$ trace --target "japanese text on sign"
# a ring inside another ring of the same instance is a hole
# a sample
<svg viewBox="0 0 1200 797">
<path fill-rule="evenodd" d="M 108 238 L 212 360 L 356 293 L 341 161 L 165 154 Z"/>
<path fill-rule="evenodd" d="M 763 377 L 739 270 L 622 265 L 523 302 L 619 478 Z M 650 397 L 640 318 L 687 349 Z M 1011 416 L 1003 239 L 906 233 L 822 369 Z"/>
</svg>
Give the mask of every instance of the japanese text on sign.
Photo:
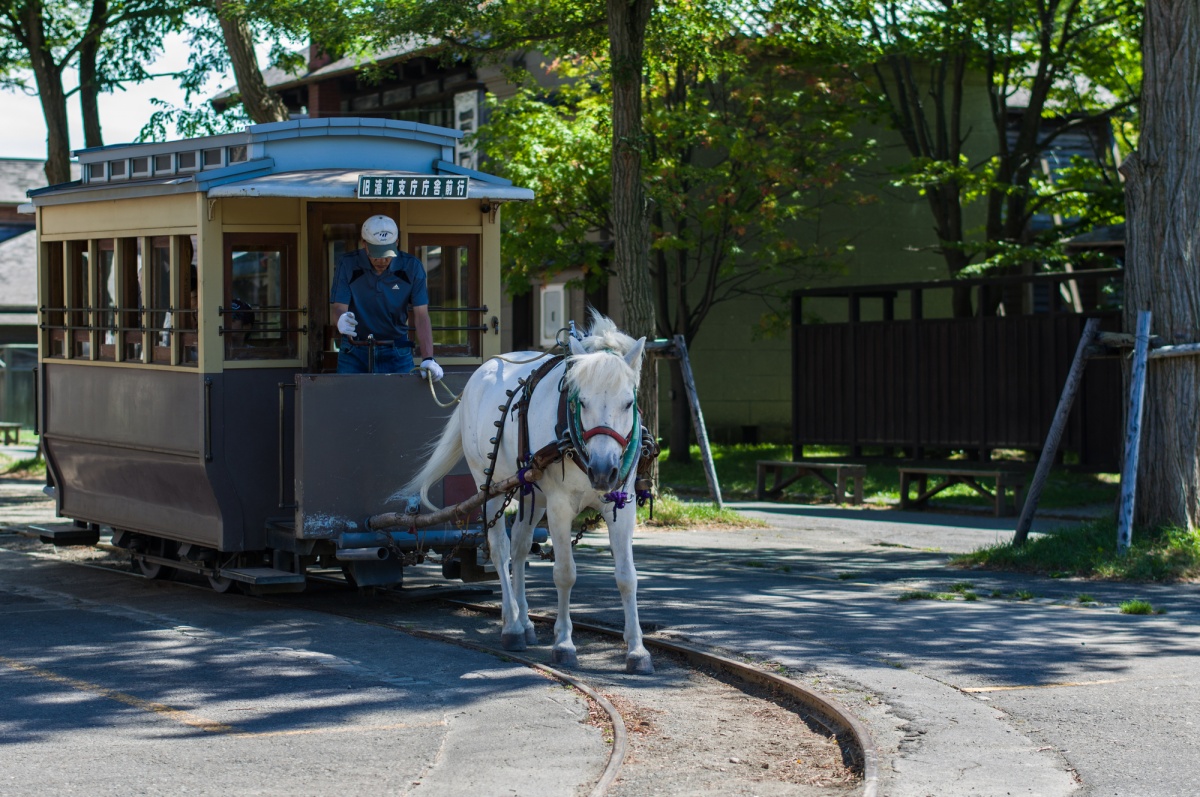
<svg viewBox="0 0 1200 797">
<path fill-rule="evenodd" d="M 464 176 L 381 175 L 359 175 L 358 199 L 465 199 L 467 195 L 469 178 Z"/>
</svg>

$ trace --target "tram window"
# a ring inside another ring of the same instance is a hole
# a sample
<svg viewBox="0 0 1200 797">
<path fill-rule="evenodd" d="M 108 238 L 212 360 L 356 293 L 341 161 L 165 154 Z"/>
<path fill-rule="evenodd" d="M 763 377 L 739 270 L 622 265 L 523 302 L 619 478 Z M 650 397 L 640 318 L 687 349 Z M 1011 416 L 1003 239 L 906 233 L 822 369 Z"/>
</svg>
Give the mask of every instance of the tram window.
<svg viewBox="0 0 1200 797">
<path fill-rule="evenodd" d="M 67 243 L 66 299 L 70 346 L 70 356 L 77 358 L 89 358 L 91 354 L 90 332 L 92 306 L 89 275 L 89 260 L 88 243 L 84 241 L 72 241 Z"/>
<path fill-rule="evenodd" d="M 176 157 L 176 163 L 178 171 L 193 171 L 199 169 L 198 153 L 195 151 L 179 152 Z"/>
<path fill-rule="evenodd" d="M 162 364 L 172 363 L 171 350 L 171 337 L 173 333 L 167 322 L 172 306 L 170 287 L 170 238 L 164 236 L 150 239 L 150 249 L 147 267 L 147 258 L 143 258 L 142 288 L 148 317 L 147 328 L 151 333 L 152 345 L 151 362 Z"/>
<path fill-rule="evenodd" d="M 150 160 L 148 156 L 144 156 L 131 159 L 131 177 L 146 177 L 150 175 Z"/>
<path fill-rule="evenodd" d="M 191 264 L 180 269 L 179 282 L 179 296 L 173 320 L 173 325 L 179 337 L 180 353 L 179 365 L 198 365 L 198 277 L 196 251 L 196 236 L 180 239 L 180 263 Z"/>
<path fill-rule="evenodd" d="M 88 182 L 103 182 L 106 178 L 106 164 L 102 162 L 100 163 L 93 163 L 87 164 L 87 176 Z"/>
<path fill-rule="evenodd" d="M 154 156 L 154 170 L 156 174 L 170 174 L 174 172 L 173 154 L 162 154 Z"/>
<path fill-rule="evenodd" d="M 116 339 L 121 348 L 121 359 L 127 362 L 138 362 L 142 361 L 143 341 L 142 301 L 139 280 L 140 257 L 139 248 L 140 241 L 135 238 L 124 238 L 116 240 L 116 275 L 114 295 L 118 297 L 117 312 L 118 325 Z"/>
<path fill-rule="evenodd" d="M 221 148 L 203 149 L 203 168 L 214 168 L 222 166 L 223 151 Z"/>
<path fill-rule="evenodd" d="M 297 306 L 296 236 L 285 234 L 227 234 L 224 239 L 226 284 L 222 325 L 226 359 L 295 359 L 298 355 L 298 333 L 302 331 L 301 311 Z"/>
<path fill-rule="evenodd" d="M 194 258 L 195 244 L 190 236 L 79 240 L 45 245 L 42 254 L 46 295 L 44 352 L 47 357 L 180 365 L 198 365 L 198 312 Z M 171 264 L 192 264 L 173 281 Z"/>
<path fill-rule="evenodd" d="M 226 153 L 228 163 L 233 164 L 248 161 L 248 151 L 246 145 L 235 145 L 227 148 Z"/>
<path fill-rule="evenodd" d="M 63 244 L 58 242 L 43 244 L 41 262 L 43 271 L 45 303 L 45 321 L 46 327 L 43 338 L 43 351 L 45 357 L 64 358 L 69 347 L 65 344 L 69 337 L 69 332 L 66 328 L 66 316 L 63 309 L 66 305 L 63 266 Z"/>
<path fill-rule="evenodd" d="M 127 175 L 127 161 L 123 160 L 115 160 L 109 162 L 109 172 L 110 178 L 125 178 Z"/>
<path fill-rule="evenodd" d="M 409 247 L 412 253 L 422 261 L 426 271 L 435 349 L 438 354 L 449 355 L 478 356 L 480 351 L 481 329 L 486 321 L 480 307 L 479 236 L 469 235 L 413 233 L 409 237 Z"/>
<path fill-rule="evenodd" d="M 95 325 L 103 330 L 98 359 L 112 361 L 116 359 L 117 296 L 116 287 L 116 243 L 114 239 L 97 240 L 97 268 L 96 272 L 97 294 L 97 310 L 94 320 Z"/>
</svg>

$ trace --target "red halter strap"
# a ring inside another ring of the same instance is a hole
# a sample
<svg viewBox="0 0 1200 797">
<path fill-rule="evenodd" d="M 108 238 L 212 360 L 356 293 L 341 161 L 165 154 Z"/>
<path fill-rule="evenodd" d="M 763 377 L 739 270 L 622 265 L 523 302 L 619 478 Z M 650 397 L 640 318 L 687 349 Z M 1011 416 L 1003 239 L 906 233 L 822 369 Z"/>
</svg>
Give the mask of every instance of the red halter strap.
<svg viewBox="0 0 1200 797">
<path fill-rule="evenodd" d="M 615 430 L 606 426 L 598 426 L 588 430 L 583 433 L 583 443 L 591 438 L 598 435 L 606 435 L 616 440 L 620 445 L 623 451 L 629 443 L 629 438 L 621 435 Z"/>
</svg>

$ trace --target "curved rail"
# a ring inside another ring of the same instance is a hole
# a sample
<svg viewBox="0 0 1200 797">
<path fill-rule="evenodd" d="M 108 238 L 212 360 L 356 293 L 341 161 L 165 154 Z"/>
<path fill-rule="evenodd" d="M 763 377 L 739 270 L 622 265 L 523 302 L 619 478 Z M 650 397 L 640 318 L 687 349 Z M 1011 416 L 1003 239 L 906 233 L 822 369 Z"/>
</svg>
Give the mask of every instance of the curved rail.
<svg viewBox="0 0 1200 797">
<path fill-rule="evenodd" d="M 848 733 L 861 754 L 863 773 L 863 797 L 878 797 L 879 781 L 879 753 L 865 725 L 844 708 L 793 680 L 743 663 L 699 647 L 654 636 L 643 636 L 643 643 L 647 647 L 683 655 L 692 665 L 701 664 L 712 667 L 747 682 L 777 691 L 807 707 L 836 739 Z M 622 638 L 621 632 L 605 626 L 573 619 L 574 628 L 614 638 Z M 490 614 L 500 614 L 500 607 L 447 598 L 446 603 Z M 531 613 L 528 617 L 536 622 L 553 623 L 554 617 Z M 832 727 L 829 721 L 841 727 Z"/>
</svg>

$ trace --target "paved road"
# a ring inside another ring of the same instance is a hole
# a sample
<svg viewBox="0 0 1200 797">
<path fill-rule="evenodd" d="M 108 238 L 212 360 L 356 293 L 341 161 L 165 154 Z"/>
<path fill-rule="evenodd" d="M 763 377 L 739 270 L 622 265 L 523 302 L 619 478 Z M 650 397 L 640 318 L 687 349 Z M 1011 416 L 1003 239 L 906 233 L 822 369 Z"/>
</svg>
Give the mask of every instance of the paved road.
<svg viewBox="0 0 1200 797">
<path fill-rule="evenodd" d="M 585 724 L 589 707 L 579 695 L 523 667 L 449 645 L 425 641 L 358 622 L 257 601 L 42 560 L 0 549 L 0 793 L 4 797 L 168 795 L 441 795 L 562 795 L 586 792 L 607 762 L 609 747 L 598 728 Z M 7 506 L 22 519 L 33 511 L 28 501 Z M 16 491 L 10 482 L 0 493 L 0 505 Z"/>
<path fill-rule="evenodd" d="M 1195 585 L 1122 585 L 948 569 L 947 555 L 1010 537 L 1012 523 L 988 517 L 746 503 L 736 507 L 773 524 L 769 529 L 745 531 L 639 531 L 636 540 L 643 621 L 674 634 L 785 665 L 806 682 L 826 690 L 866 721 L 883 753 L 883 794 L 901 797 L 976 795 L 1125 795 L 1147 797 L 1196 794 L 1200 773 L 1194 719 L 1200 711 L 1200 592 Z M 178 629 L 170 612 L 157 625 L 133 601 L 132 614 L 97 618 L 103 628 L 137 642 L 122 658 L 142 677 L 148 672 L 177 676 L 182 705 L 189 701 L 188 675 L 213 670 L 215 681 L 237 680 L 214 640 L 196 640 Z M 55 637 L 56 610 L 41 606 L 51 624 L 37 639 L 15 639 L 0 627 L 0 654 L 14 659 L 13 644 L 36 666 L 82 680 L 102 682 L 94 669 L 100 637 Z M 580 543 L 576 617 L 620 624 L 619 606 L 603 535 L 596 532 Z M 338 633 L 370 633 L 363 629 L 295 629 L 282 614 L 266 626 L 260 651 L 303 649 L 300 659 L 282 661 L 280 678 L 310 679 L 310 655 L 336 657 Z M 446 720 L 444 705 L 407 698 L 435 694 L 446 685 L 437 681 L 419 689 L 402 681 L 370 700 L 350 702 L 364 727 L 403 717 L 406 724 Z M 45 694 L 52 680 L 0 666 L 0 683 L 21 682 L 24 695 L 57 705 L 52 727 L 67 731 L 83 716 L 89 724 L 111 722 L 67 684 Z M 248 721 L 267 734 L 292 720 L 284 689 L 267 690 L 263 712 Z M 978 601 L 898 601 L 906 591 L 944 589 L 965 580 L 980 597 Z M 530 580 L 532 609 L 550 613 L 555 603 L 548 565 L 534 565 Z M 332 736 L 301 740 L 353 758 L 376 748 Z M 144 744 L 149 735 L 130 707 L 111 726 Z M 424 668 L 391 663 L 402 652 L 387 650 L 369 668 L 410 677 Z M 1130 597 L 1145 598 L 1166 615 L 1122 616 L 1116 606 Z M 46 583 L 34 580 L 15 590 L 1 582 L 24 612 Z M 322 697 L 311 710 L 343 712 L 341 695 Z M 231 685 L 223 705 L 238 710 L 250 695 Z M 594 740 L 576 729 L 562 739 L 589 752 Z M 215 598 L 207 625 L 220 627 L 227 597 Z M 147 777 L 176 765 L 163 747 Z M 59 638 L 72 640 L 46 660 L 34 654 Z M 147 650 L 160 650 L 164 667 L 145 670 Z M 564 735 L 579 706 L 563 705 Z M 1076 599 L 1088 593 L 1100 604 L 1086 609 Z M 0 742 L 13 732 L 0 712 Z M 482 661 L 464 666 L 468 673 L 496 666 Z M 37 506 L 14 504 L 12 511 L 28 516 Z M 274 752 L 265 741 L 255 754 L 265 760 Z M 80 755 L 87 755 L 87 734 L 79 734 Z M 1024 602 L 1011 596 L 1021 590 L 1037 596 Z M 0 556 L 0 580 L 9 575 Z M 400 763 L 404 781 L 412 766 Z"/>
<path fill-rule="evenodd" d="M 964 795 L 1195 795 L 1200 789 L 1197 729 L 1200 702 L 1200 591 L 1195 584 L 1152 586 L 1047 579 L 947 568 L 948 556 L 1011 537 L 1011 520 L 955 515 L 871 511 L 745 503 L 734 507 L 774 524 L 770 530 L 726 532 L 640 530 L 636 543 L 643 620 L 673 633 L 789 666 L 807 682 L 824 687 L 867 722 L 884 753 L 883 794 L 904 797 Z M 609 560 L 600 535 L 584 539 L 595 548 L 581 550 L 580 614 L 619 623 Z M 946 589 L 963 580 L 971 583 L 979 601 L 897 601 L 906 591 Z M 1168 612 L 1157 616 L 1120 615 L 1118 603 L 1137 596 Z M 531 606 L 551 609 L 552 589 L 539 573 Z M 1086 609 L 1076 600 L 1081 592 L 1101 603 Z M 1023 589 L 1038 596 L 1025 602 L 1010 596 Z"/>
</svg>

